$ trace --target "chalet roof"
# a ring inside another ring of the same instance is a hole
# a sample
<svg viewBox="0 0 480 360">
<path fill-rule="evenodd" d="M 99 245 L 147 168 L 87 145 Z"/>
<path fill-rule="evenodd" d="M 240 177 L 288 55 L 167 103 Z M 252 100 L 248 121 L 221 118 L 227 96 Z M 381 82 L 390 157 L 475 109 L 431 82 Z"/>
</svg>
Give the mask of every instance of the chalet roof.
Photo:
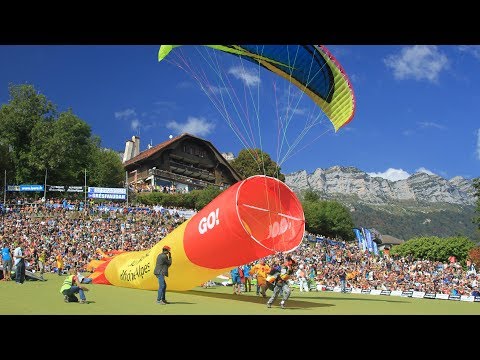
<svg viewBox="0 0 480 360">
<path fill-rule="evenodd" d="M 130 159 L 123 164 L 124 166 L 125 167 L 132 164 L 137 163 L 145 159 L 146 159 L 155 154 L 169 145 L 190 134 L 184 133 L 183 134 L 168 140 L 153 147 L 149 149 L 145 150 L 141 152 L 136 156 Z"/>
<path fill-rule="evenodd" d="M 143 160 L 147 159 L 166 148 L 170 145 L 180 140 L 188 137 L 190 138 L 197 139 L 203 142 L 212 149 L 215 154 L 216 154 L 218 159 L 226 165 L 239 180 L 241 177 L 229 163 L 223 157 L 219 151 L 215 148 L 211 142 L 195 136 L 188 133 L 182 133 L 182 134 L 172 138 L 153 147 L 149 149 L 143 151 L 136 156 L 122 164 L 126 168 L 134 164 L 140 164 Z"/>
</svg>

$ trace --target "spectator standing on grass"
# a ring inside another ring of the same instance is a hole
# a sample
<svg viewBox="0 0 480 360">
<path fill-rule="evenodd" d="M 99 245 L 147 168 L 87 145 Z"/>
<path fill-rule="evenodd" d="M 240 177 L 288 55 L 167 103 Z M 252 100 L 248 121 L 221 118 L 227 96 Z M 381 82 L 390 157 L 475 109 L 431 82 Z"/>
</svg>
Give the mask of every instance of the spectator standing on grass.
<svg viewBox="0 0 480 360">
<path fill-rule="evenodd" d="M 59 276 L 62 275 L 63 271 L 64 263 L 62 255 L 60 251 L 59 250 L 56 256 L 56 262 Z"/>
<path fill-rule="evenodd" d="M 21 245 L 22 244 L 18 244 L 14 250 L 14 254 L 13 252 L 14 257 L 15 275 L 15 280 L 17 284 L 23 284 L 25 280 L 25 259 Z"/>
<path fill-rule="evenodd" d="M 170 247 L 165 245 L 162 249 L 162 252 L 157 256 L 156 265 L 154 271 L 154 275 L 156 275 L 158 279 L 159 287 L 157 295 L 157 303 L 163 305 L 170 304 L 166 299 L 166 292 L 167 286 L 166 282 L 165 277 L 168 277 L 168 269 L 172 263 L 172 258 L 170 250 Z"/>
<path fill-rule="evenodd" d="M 4 276 L 3 280 L 6 281 L 10 281 L 11 279 L 11 272 L 13 263 L 12 259 L 12 255 L 11 251 L 6 242 L 4 242 L 2 250 L 2 256 L 3 272 Z"/>
<path fill-rule="evenodd" d="M 261 295 L 260 294 L 264 297 L 266 297 L 266 293 L 267 287 L 266 278 L 271 269 L 270 270 L 270 266 L 266 264 L 265 259 L 261 259 L 259 263 L 256 264 L 251 268 L 250 273 L 252 276 L 256 277 L 257 282 L 256 293 L 257 295 Z"/>
</svg>

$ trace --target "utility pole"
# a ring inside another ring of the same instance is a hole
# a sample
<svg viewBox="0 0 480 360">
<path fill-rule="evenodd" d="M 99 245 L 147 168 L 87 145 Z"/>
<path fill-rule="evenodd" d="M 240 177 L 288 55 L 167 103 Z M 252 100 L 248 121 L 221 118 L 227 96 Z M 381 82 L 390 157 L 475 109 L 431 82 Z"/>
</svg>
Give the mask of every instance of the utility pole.
<svg viewBox="0 0 480 360">
<path fill-rule="evenodd" d="M 128 185 L 128 173 L 126 170 L 125 175 L 125 179 L 126 195 L 126 205 L 128 209 L 128 200 L 129 202 L 128 196 L 128 192 L 129 188 Z"/>
<path fill-rule="evenodd" d="M 85 202 L 84 206 L 86 209 L 87 199 L 87 172 L 85 168 L 84 184 L 84 200 Z"/>
<path fill-rule="evenodd" d="M 46 170 L 45 175 L 44 190 L 44 203 L 46 203 L 47 197 L 46 199 L 47 183 L 47 167 Z"/>
<path fill-rule="evenodd" d="M 5 168 L 4 179 L 4 191 L 3 206 L 5 210 L 6 204 L 6 200 L 7 184 L 7 171 Z"/>
</svg>

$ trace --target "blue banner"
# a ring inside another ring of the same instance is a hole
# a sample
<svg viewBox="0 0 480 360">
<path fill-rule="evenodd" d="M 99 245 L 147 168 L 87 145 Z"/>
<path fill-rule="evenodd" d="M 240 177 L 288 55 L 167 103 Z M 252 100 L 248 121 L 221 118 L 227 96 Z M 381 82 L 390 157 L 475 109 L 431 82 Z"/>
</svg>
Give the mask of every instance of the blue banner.
<svg viewBox="0 0 480 360">
<path fill-rule="evenodd" d="M 358 245 L 360 249 L 365 250 L 364 246 L 363 236 L 360 230 L 361 229 L 355 228 L 353 230 L 355 234 L 358 241 Z"/>
<path fill-rule="evenodd" d="M 19 187 L 19 191 L 44 191 L 44 185 L 20 185 Z"/>
<path fill-rule="evenodd" d="M 88 198 L 95 199 L 109 199 L 122 200 L 126 200 L 126 189 L 124 188 L 114 188 L 92 187 L 88 187 Z"/>
<path fill-rule="evenodd" d="M 372 241 L 373 249 L 374 254 L 377 256 L 379 255 L 378 247 L 376 242 L 374 241 Z"/>
<path fill-rule="evenodd" d="M 368 230 L 370 229 L 362 228 L 363 229 L 366 241 L 368 250 L 370 253 L 373 252 L 373 243 L 370 231 Z"/>
</svg>

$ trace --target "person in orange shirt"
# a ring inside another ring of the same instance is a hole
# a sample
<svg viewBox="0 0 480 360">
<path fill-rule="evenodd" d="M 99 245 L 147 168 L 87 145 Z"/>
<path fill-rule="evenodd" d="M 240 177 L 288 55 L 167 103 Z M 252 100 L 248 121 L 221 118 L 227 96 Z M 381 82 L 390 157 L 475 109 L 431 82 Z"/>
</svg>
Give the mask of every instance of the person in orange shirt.
<svg viewBox="0 0 480 360">
<path fill-rule="evenodd" d="M 256 293 L 258 295 L 262 294 L 263 297 L 266 297 L 266 291 L 267 287 L 266 278 L 268 274 L 270 271 L 270 266 L 266 264 L 264 259 L 261 259 L 259 263 L 255 264 L 250 270 L 249 272 L 254 278 L 255 276 L 257 280 L 257 284 Z"/>
<path fill-rule="evenodd" d="M 58 275 L 61 276 L 62 274 L 64 265 L 63 258 L 60 252 L 58 252 L 56 258 L 57 267 L 58 271 Z"/>
</svg>

